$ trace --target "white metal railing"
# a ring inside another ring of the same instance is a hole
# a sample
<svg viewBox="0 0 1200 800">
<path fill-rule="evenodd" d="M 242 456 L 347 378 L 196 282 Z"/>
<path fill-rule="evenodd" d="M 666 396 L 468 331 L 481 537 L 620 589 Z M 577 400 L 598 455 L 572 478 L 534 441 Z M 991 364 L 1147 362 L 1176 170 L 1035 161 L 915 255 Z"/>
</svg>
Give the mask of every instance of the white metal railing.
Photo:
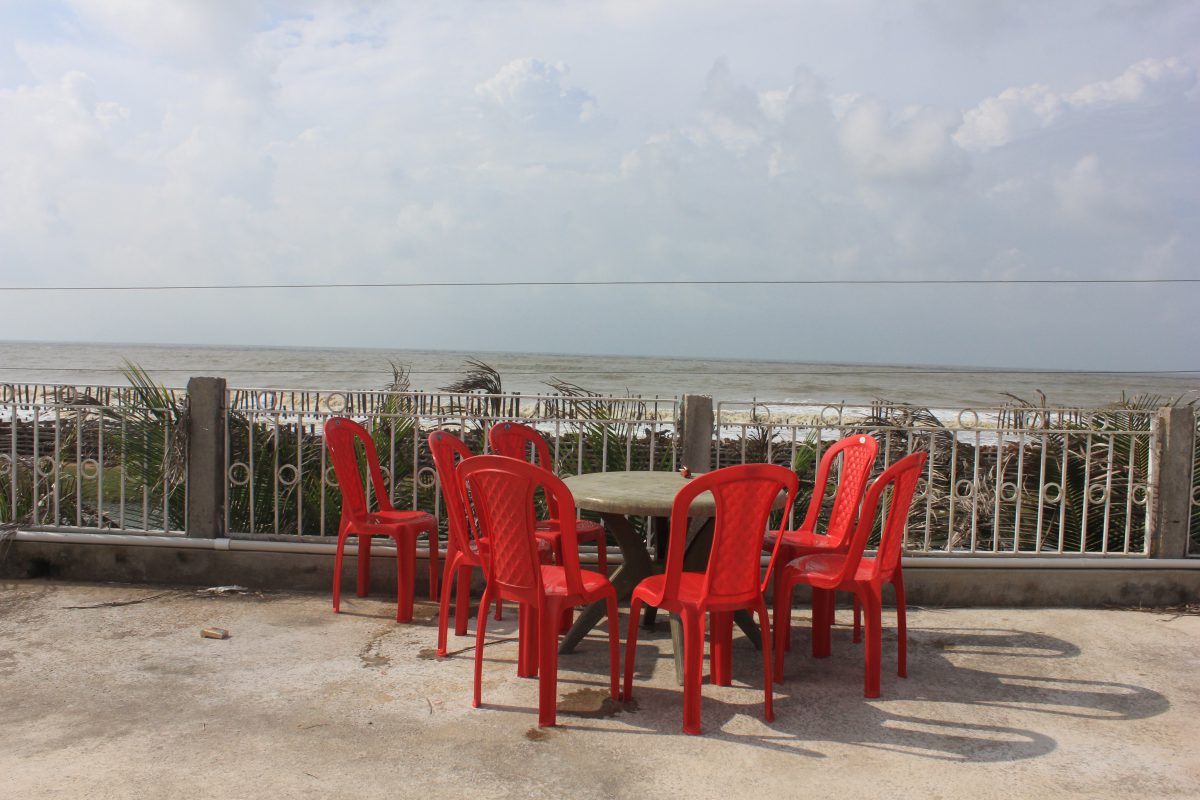
<svg viewBox="0 0 1200 800">
<path fill-rule="evenodd" d="M 426 510 L 440 517 L 441 499 L 427 441 L 428 432 L 440 428 L 452 429 L 476 452 L 486 451 L 486 430 L 497 421 L 517 419 L 536 427 L 548 437 L 557 472 L 563 474 L 620 469 L 674 469 L 677 460 L 675 431 L 679 405 L 676 400 L 552 395 L 501 395 L 400 392 L 306 392 L 260 389 L 229 390 L 226 453 L 227 496 L 226 529 L 235 533 L 336 534 L 341 500 L 322 434 L 324 422 L 333 416 L 348 416 L 364 424 L 375 439 L 384 479 L 396 507 Z"/>
<path fill-rule="evenodd" d="M 931 453 L 908 520 L 906 550 L 929 555 L 1146 555 L 1154 469 L 1154 411 L 1135 409 L 998 408 L 937 411 L 896 404 L 804 406 L 753 401 L 716 404 L 717 465 L 753 460 L 786 463 L 811 479 L 821 454 L 833 442 L 851 433 L 867 432 L 881 439 L 876 473 L 909 452 L 923 449 Z"/>
<path fill-rule="evenodd" d="M 134 387 L 0 384 L 0 522 L 34 526 L 137 530 L 155 532 L 182 531 L 186 517 L 186 481 L 179 423 L 183 412 L 183 393 L 177 390 L 140 391 Z"/>
<path fill-rule="evenodd" d="M 1188 554 L 1192 556 L 1200 556 L 1200 408 L 1194 409 L 1192 474 L 1189 511 L 1189 531 Z"/>
</svg>

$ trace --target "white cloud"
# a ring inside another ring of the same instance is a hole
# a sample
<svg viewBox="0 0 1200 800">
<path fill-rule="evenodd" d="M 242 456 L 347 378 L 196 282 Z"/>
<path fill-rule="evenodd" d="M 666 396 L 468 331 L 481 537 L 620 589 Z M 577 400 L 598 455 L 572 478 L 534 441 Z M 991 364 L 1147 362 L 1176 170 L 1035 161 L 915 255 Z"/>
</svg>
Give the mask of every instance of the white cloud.
<svg viewBox="0 0 1200 800">
<path fill-rule="evenodd" d="M 158 0 L 67 0 L 68 4 L 85 20 L 118 37 L 126 43 L 160 57 L 186 61 L 209 61 L 225 58 L 249 41 L 254 21 L 262 14 L 258 0 L 237 0 L 233 2 L 162 2 Z"/>
<path fill-rule="evenodd" d="M 562 62 L 551 64 L 535 58 L 520 58 L 505 64 L 491 78 L 476 85 L 474 94 L 486 105 L 504 110 L 523 122 L 549 123 L 574 122 L 587 122 L 596 112 L 596 100 L 584 90 L 563 86 L 563 80 L 570 70 Z"/>
<path fill-rule="evenodd" d="M 1056 92 L 1044 83 L 1006 89 L 997 96 L 987 98 L 964 114 L 962 124 L 954 134 L 954 141 L 968 151 L 985 152 L 1056 124 L 1067 114 L 1124 105 L 1152 103 L 1175 97 L 1184 97 L 1196 83 L 1196 71 L 1175 58 L 1163 59 L 1146 59 L 1133 64 L 1115 79 L 1091 83 L 1065 94 Z"/>
<path fill-rule="evenodd" d="M 954 141 L 964 149 L 980 152 L 1004 145 L 1018 137 L 1049 126 L 1060 116 L 1064 108 L 1064 101 L 1047 86 L 1041 84 L 1026 87 L 1007 89 L 995 97 L 987 98 L 976 107 L 965 113 L 962 124 L 954 134 Z"/>
<path fill-rule="evenodd" d="M 1150 58 L 1136 63 L 1115 79 L 1088 84 L 1068 95 L 1066 99 L 1071 106 L 1079 109 L 1108 107 L 1125 104 L 1155 102 L 1184 94 L 1192 88 L 1196 81 L 1196 72 L 1177 58 L 1159 59 Z"/>
<path fill-rule="evenodd" d="M 885 105 L 876 99 L 864 98 L 853 104 L 840 121 L 839 136 L 842 146 L 858 171 L 867 177 L 933 179 L 960 172 L 964 165 L 950 138 L 956 119 L 951 114 L 930 109 L 909 109 L 898 118 L 892 119 Z"/>
<path fill-rule="evenodd" d="M 1052 180 L 1052 187 L 1060 212 L 1068 221 L 1094 227 L 1126 226 L 1135 221 L 1137 216 L 1145 213 L 1148 202 L 1136 186 L 1125 180 L 1107 174 L 1095 153 L 1080 157 L 1069 169 L 1057 171 Z"/>
</svg>

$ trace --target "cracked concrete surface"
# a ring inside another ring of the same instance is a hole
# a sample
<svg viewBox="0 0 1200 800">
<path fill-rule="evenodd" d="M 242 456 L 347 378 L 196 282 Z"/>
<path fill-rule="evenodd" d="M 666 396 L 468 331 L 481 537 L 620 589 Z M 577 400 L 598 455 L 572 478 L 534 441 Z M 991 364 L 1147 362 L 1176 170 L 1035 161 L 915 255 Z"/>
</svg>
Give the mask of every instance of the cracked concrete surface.
<svg viewBox="0 0 1200 800">
<path fill-rule="evenodd" d="M 839 625 L 831 659 L 810 659 L 804 611 L 796 611 L 796 647 L 787 655 L 784 685 L 777 686 L 775 723 L 762 721 L 760 660 L 744 638 L 735 638 L 733 687 L 703 686 L 703 737 L 681 735 L 681 690 L 675 684 L 666 622 L 639 637 L 633 704 L 606 700 L 606 646 L 602 627 L 560 662 L 558 728 L 536 727 L 536 680 L 516 678 L 515 618 L 489 622 L 482 709 L 470 708 L 473 638 L 450 637 L 451 658 L 434 658 L 436 607 L 419 602 L 413 624 L 394 624 L 394 599 L 346 597 L 341 615 L 333 615 L 326 595 L 270 593 L 204 597 L 189 589 L 19 581 L 0 584 L 0 764 L 5 796 L 26 798 L 489 797 L 621 798 L 762 796 L 971 798 L 1080 797 L 1200 797 L 1195 721 L 1200 714 L 1200 617 L 1166 611 L 983 609 L 911 610 L 909 679 L 894 676 L 895 636 L 885 629 L 883 698 L 863 699 L 861 649 Z M 229 629 L 227 641 L 200 638 L 204 626 Z"/>
</svg>

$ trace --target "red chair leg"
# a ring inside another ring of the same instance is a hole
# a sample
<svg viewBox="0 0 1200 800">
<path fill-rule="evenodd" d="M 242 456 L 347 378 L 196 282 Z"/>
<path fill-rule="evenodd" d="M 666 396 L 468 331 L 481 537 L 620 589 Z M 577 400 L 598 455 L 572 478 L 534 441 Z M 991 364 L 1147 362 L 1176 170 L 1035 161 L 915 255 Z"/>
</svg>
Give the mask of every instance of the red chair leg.
<svg viewBox="0 0 1200 800">
<path fill-rule="evenodd" d="M 598 571 L 607 577 L 608 573 L 607 558 L 607 551 L 605 538 L 603 534 L 598 538 L 597 545 L 597 549 Z"/>
<path fill-rule="evenodd" d="M 899 677 L 907 677 L 907 638 L 905 593 L 902 574 L 898 567 L 893 576 L 893 585 L 896 593 L 897 615 L 898 659 L 898 669 L 897 673 Z"/>
<path fill-rule="evenodd" d="M 339 535 L 336 549 L 333 582 L 333 609 L 334 613 L 339 613 L 340 607 L 341 579 L 344 557 L 344 550 L 347 536 Z"/>
<path fill-rule="evenodd" d="M 772 633 L 768 616 L 765 600 L 760 599 L 757 609 L 761 631 L 764 686 L 764 717 L 767 722 L 774 721 L 773 699 L 772 652 Z"/>
<path fill-rule="evenodd" d="M 474 666 L 473 707 L 478 707 L 481 703 L 481 685 L 482 663 L 485 638 L 487 612 L 491 601 L 491 589 L 488 585 L 484 590 L 477 620 L 476 642 Z"/>
<path fill-rule="evenodd" d="M 429 600 L 437 600 L 439 595 L 438 589 L 439 583 L 439 577 L 441 573 L 439 561 L 439 540 L 436 527 L 428 533 L 428 538 Z"/>
<path fill-rule="evenodd" d="M 831 652 L 831 632 L 829 622 L 828 605 L 831 601 L 832 591 L 813 587 L 812 592 L 812 612 L 811 616 L 812 634 L 812 653 L 814 658 L 821 658 L 828 657 Z"/>
<path fill-rule="evenodd" d="M 619 614 L 615 589 L 606 599 L 608 623 L 610 658 L 610 696 L 614 701 L 620 698 L 618 685 L 620 668 L 619 657 Z"/>
<path fill-rule="evenodd" d="M 864 665 L 865 669 L 864 684 L 864 696 L 868 698 L 880 697 L 881 647 L 881 604 L 878 586 L 863 586 L 862 593 L 865 634 L 865 644 Z"/>
<path fill-rule="evenodd" d="M 774 639 L 774 666 L 773 675 L 775 682 L 782 683 L 783 679 L 784 655 L 790 624 L 792 587 L 777 574 L 775 578 L 774 595 L 774 620 L 772 628 L 772 635 Z"/>
<path fill-rule="evenodd" d="M 700 612 L 687 609 L 682 612 L 684 647 L 684 670 L 683 731 L 688 734 L 697 735 L 701 733 L 701 676 L 703 653 L 703 623 Z"/>
<path fill-rule="evenodd" d="M 464 565 L 457 568 L 457 580 L 455 610 L 455 635 L 466 635 L 470 610 L 470 583 L 472 575 L 472 569 L 470 565 Z"/>
<path fill-rule="evenodd" d="M 540 656 L 538 643 L 540 639 L 538 612 L 535 606 L 523 603 L 518 605 L 518 660 L 517 673 L 518 677 L 537 677 L 538 673 Z"/>
<path fill-rule="evenodd" d="M 409 537 L 406 541 L 396 540 L 397 575 L 397 622 L 408 622 L 412 620 L 413 613 L 415 586 L 415 566 L 416 546 L 415 537 Z"/>
<path fill-rule="evenodd" d="M 629 620 L 627 628 L 626 646 L 624 670 L 624 682 L 622 696 L 623 701 L 628 702 L 632 699 L 632 686 L 639 620 L 639 615 L 642 605 L 642 601 L 635 597 L 630 600 Z"/>
<path fill-rule="evenodd" d="M 370 568 L 371 544 L 371 537 L 359 535 L 358 540 L 358 566 L 356 591 L 359 598 L 368 596 Z"/>
<path fill-rule="evenodd" d="M 558 620 L 563 614 L 556 601 L 548 601 L 542 614 L 538 640 L 539 662 L 539 727 L 549 727 L 556 725 L 558 635 L 556 625 Z"/>
<path fill-rule="evenodd" d="M 461 572 L 455 565 L 456 555 L 448 558 L 446 574 L 442 582 L 439 605 L 437 655 L 441 657 L 445 657 L 447 650 L 448 626 L 449 615 L 450 597 L 455 576 Z M 456 630 L 458 621 L 456 609 Z"/>
<path fill-rule="evenodd" d="M 727 686 L 731 684 L 732 638 L 733 616 L 732 612 L 723 611 L 710 613 L 711 636 L 710 643 L 710 680 L 715 685 Z"/>
</svg>

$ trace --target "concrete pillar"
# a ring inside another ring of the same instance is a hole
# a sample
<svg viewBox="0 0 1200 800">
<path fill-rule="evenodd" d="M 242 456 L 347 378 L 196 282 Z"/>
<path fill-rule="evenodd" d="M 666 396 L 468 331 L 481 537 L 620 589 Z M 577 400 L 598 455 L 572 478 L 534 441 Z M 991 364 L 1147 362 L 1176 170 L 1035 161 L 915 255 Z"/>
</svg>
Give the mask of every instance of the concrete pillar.
<svg viewBox="0 0 1200 800">
<path fill-rule="evenodd" d="M 190 379 L 187 387 L 188 395 L 187 512 L 186 531 L 188 537 L 205 538 L 220 538 L 225 536 L 225 514 L 226 492 L 225 468 L 226 412 L 226 381 L 222 378 L 200 377 Z"/>
<path fill-rule="evenodd" d="M 1154 558 L 1184 558 L 1188 551 L 1191 503 L 1193 484 L 1194 441 L 1196 422 L 1194 409 L 1186 407 L 1160 407 L 1155 420 L 1157 431 L 1155 448 L 1156 480 L 1150 523 L 1150 556 Z"/>
<path fill-rule="evenodd" d="M 680 466 L 686 466 L 694 473 L 709 472 L 712 468 L 714 411 L 712 397 L 701 395 L 686 395 L 683 399 L 680 436 Z"/>
</svg>

